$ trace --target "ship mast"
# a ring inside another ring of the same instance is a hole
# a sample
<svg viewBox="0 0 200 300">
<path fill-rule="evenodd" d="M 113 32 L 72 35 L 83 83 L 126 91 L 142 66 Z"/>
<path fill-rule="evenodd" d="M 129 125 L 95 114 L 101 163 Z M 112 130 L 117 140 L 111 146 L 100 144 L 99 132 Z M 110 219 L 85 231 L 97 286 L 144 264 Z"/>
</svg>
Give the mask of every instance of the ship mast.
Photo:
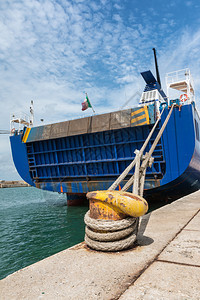
<svg viewBox="0 0 200 300">
<path fill-rule="evenodd" d="M 161 89 L 161 82 L 159 72 L 158 66 L 156 53 L 156 49 L 155 48 L 151 49 L 153 50 L 154 54 L 155 65 L 156 71 L 157 82 L 159 83 Z"/>
<path fill-rule="evenodd" d="M 33 126 L 34 118 L 34 113 L 33 100 L 31 100 L 30 111 L 30 126 L 32 127 Z"/>
</svg>

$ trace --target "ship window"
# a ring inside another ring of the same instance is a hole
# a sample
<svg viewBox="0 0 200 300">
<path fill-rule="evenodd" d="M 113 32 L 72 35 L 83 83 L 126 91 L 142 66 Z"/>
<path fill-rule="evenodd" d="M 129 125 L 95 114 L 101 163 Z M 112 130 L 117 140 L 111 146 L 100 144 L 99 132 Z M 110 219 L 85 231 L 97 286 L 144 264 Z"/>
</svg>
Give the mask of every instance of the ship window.
<svg viewBox="0 0 200 300">
<path fill-rule="evenodd" d="M 197 121 L 196 120 L 195 118 L 195 125 L 196 137 L 198 141 L 200 141 L 199 130 L 199 126 Z"/>
</svg>

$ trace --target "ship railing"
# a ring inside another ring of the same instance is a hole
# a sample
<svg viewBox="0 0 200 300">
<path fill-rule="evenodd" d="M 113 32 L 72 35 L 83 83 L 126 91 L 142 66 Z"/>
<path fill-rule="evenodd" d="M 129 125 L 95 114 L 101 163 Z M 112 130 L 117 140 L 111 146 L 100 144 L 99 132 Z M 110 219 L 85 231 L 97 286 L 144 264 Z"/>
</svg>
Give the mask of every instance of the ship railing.
<svg viewBox="0 0 200 300">
<path fill-rule="evenodd" d="M 167 99 L 164 99 L 161 95 L 157 89 L 149 91 L 147 91 L 143 92 L 141 97 L 139 105 L 141 106 L 142 105 L 153 104 L 156 102 L 154 101 L 159 101 L 161 103 L 165 103 Z"/>
<path fill-rule="evenodd" d="M 169 90 L 172 89 L 176 90 L 183 93 L 187 95 L 187 102 L 182 103 L 182 105 L 185 104 L 192 103 L 190 102 L 195 101 L 194 96 L 194 83 L 189 69 L 187 68 L 185 69 L 180 70 L 173 72 L 167 73 L 166 76 L 165 80 L 166 80 L 167 91 L 168 103 L 169 101 Z"/>
<path fill-rule="evenodd" d="M 166 74 L 166 83 L 167 85 L 172 83 L 184 81 L 187 78 L 189 78 L 192 83 L 193 81 L 190 70 L 188 69 L 190 68 L 185 68 L 187 69 L 183 69 L 172 72 Z"/>
<path fill-rule="evenodd" d="M 26 126 L 30 126 L 30 116 L 25 113 L 22 112 L 18 113 L 14 113 L 10 115 L 10 129 L 11 135 L 15 134 L 19 134 L 23 129 Z"/>
</svg>

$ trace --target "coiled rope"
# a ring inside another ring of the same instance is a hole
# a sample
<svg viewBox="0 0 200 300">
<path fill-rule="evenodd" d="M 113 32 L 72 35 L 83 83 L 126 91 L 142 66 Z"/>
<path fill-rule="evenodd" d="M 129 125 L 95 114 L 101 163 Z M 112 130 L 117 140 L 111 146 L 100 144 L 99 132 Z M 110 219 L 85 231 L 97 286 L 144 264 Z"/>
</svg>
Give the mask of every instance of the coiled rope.
<svg viewBox="0 0 200 300">
<path fill-rule="evenodd" d="M 139 218 L 129 217 L 128 218 L 116 221 L 101 220 L 97 220 L 89 217 L 89 210 L 85 216 L 84 220 L 86 225 L 85 236 L 85 241 L 88 246 L 93 249 L 103 251 L 118 251 L 126 249 L 132 246 L 136 240 L 138 228 L 138 224 Z"/>
<path fill-rule="evenodd" d="M 113 191 L 107 190 L 105 191 L 95 191 L 87 193 L 87 197 L 90 201 L 90 211 L 87 212 L 84 219 L 86 225 L 85 236 L 85 241 L 88 246 L 93 249 L 103 251 L 118 251 L 127 249 L 133 246 L 137 236 L 139 220 L 139 217 L 145 214 L 148 209 L 148 205 L 145 199 L 137 195 L 122 191 Z M 115 207 L 120 214 L 120 217 L 115 215 Z"/>
</svg>

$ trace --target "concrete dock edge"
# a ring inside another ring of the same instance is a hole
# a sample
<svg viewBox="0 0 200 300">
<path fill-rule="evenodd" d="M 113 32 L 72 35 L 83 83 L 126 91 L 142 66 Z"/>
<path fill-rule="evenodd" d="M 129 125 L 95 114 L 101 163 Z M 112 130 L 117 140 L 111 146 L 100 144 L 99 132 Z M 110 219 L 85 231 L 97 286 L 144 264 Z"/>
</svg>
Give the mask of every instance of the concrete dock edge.
<svg viewBox="0 0 200 300">
<path fill-rule="evenodd" d="M 141 220 L 136 247 L 130 250 L 114 253 L 104 253 L 88 249 L 84 242 L 16 272 L 8 276 L 0 281 L 0 300 L 25 299 L 120 299 L 124 300 L 129 299 L 200 299 L 199 295 L 200 277 L 200 256 L 199 247 L 200 237 L 199 233 L 200 229 L 200 190 L 161 208 L 146 215 Z"/>
</svg>

